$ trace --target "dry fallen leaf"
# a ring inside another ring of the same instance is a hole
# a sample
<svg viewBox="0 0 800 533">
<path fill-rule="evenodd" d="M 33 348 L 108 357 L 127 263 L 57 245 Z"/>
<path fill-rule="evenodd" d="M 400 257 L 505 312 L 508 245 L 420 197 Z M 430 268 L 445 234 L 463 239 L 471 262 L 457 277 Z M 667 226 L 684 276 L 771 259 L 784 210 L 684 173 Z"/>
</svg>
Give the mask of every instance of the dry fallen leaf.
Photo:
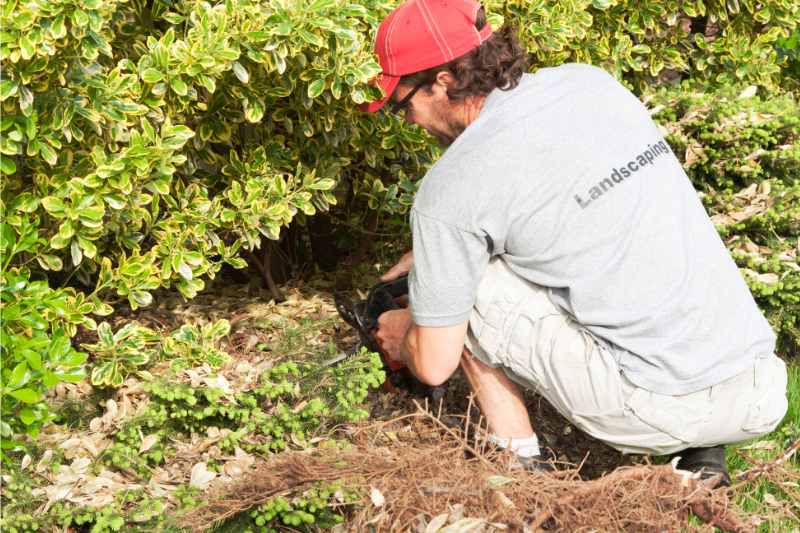
<svg viewBox="0 0 800 533">
<path fill-rule="evenodd" d="M 223 467 L 223 470 L 226 475 L 233 477 L 240 475 L 251 467 L 255 461 L 254 457 L 237 446 L 235 449 L 235 457 L 233 460 L 227 461 Z"/>
<path fill-rule="evenodd" d="M 463 518 L 440 530 L 439 533 L 477 533 L 484 530 L 486 525 L 486 521 L 479 518 Z"/>
<path fill-rule="evenodd" d="M 699 143 L 695 142 L 688 145 L 685 152 L 684 157 L 685 162 L 687 166 L 691 166 L 699 160 L 704 156 L 704 149 Z"/>
<path fill-rule="evenodd" d="M 758 88 L 757 87 L 757 86 L 752 85 L 747 87 L 739 94 L 738 98 L 743 99 L 749 98 L 753 97 L 756 93 Z"/>
<path fill-rule="evenodd" d="M 765 273 L 761 274 L 758 274 L 756 278 L 758 281 L 767 285 L 772 285 L 777 283 L 780 281 L 780 277 L 774 273 Z"/>
<path fill-rule="evenodd" d="M 764 441 L 759 441 L 741 448 L 743 450 L 753 450 L 757 449 L 768 450 L 772 450 L 776 448 L 778 444 L 774 441 L 768 440 L 762 440 Z"/>
<path fill-rule="evenodd" d="M 764 205 L 753 204 L 748 206 L 741 210 L 729 213 L 728 216 L 735 222 L 740 222 L 753 216 L 760 213 L 764 212 L 768 207 Z"/>
<path fill-rule="evenodd" d="M 377 488 L 371 487 L 370 494 L 370 498 L 372 502 L 376 507 L 382 507 L 385 503 L 385 498 L 381 492 Z"/>
<path fill-rule="evenodd" d="M 190 485 L 201 490 L 205 489 L 217 475 L 217 473 L 208 470 L 205 462 L 201 462 L 196 464 L 192 467 L 190 479 Z"/>
<path fill-rule="evenodd" d="M 734 195 L 735 198 L 751 199 L 755 197 L 757 193 L 758 184 L 754 183 L 746 188 L 741 190 Z"/>
<path fill-rule="evenodd" d="M 488 483 L 491 488 L 497 488 L 507 484 L 516 481 L 512 478 L 500 475 L 492 475 L 487 479 Z"/>
<path fill-rule="evenodd" d="M 503 492 L 499 491 L 494 491 L 495 496 L 498 501 L 503 507 L 509 508 L 513 508 L 516 506 L 511 499 L 506 496 Z"/>
<path fill-rule="evenodd" d="M 443 513 L 433 517 L 426 527 L 425 533 L 435 533 L 439 531 L 446 523 L 450 513 Z"/>
<path fill-rule="evenodd" d="M 53 455 L 53 449 L 47 449 L 44 453 L 34 469 L 35 473 L 42 473 L 49 464 L 52 459 Z"/>
<path fill-rule="evenodd" d="M 204 378 L 203 381 L 208 387 L 213 388 L 217 388 L 223 391 L 227 395 L 232 395 L 233 391 L 230 386 L 230 384 L 226 378 L 221 373 L 214 378 Z"/>
<path fill-rule="evenodd" d="M 139 453 L 143 453 L 149 450 L 154 445 L 158 442 L 158 437 L 156 434 L 152 434 L 146 436 L 143 438 L 139 449 Z"/>
<path fill-rule="evenodd" d="M 458 503 L 451 506 L 450 519 L 451 524 L 459 521 L 464 515 L 465 509 L 464 504 Z"/>
</svg>

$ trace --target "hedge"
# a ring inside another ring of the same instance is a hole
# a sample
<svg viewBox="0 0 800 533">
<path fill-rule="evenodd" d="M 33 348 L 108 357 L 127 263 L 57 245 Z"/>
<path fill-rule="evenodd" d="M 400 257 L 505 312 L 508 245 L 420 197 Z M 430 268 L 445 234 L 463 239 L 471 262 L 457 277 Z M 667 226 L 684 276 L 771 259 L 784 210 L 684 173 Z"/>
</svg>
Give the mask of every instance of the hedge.
<svg viewBox="0 0 800 533">
<path fill-rule="evenodd" d="M 192 1 L 48 0 L 26 3 L 10 0 L 0 8 L 0 100 L 3 112 L 0 129 L 2 291 L 3 304 L 19 314 L 5 312 L 2 330 L 3 437 L 5 446 L 14 447 L 13 435 L 27 428 L 32 435 L 49 418 L 40 398 L 59 381 L 79 379 L 83 355 L 65 342 L 80 327 L 95 328 L 94 317 L 113 314 L 115 305 L 148 306 L 157 287 L 175 288 L 190 299 L 226 265 L 245 268 L 245 253 L 282 238 L 291 226 L 302 233 L 323 212 L 347 213 L 358 224 L 372 212 L 400 218 L 412 202 L 416 181 L 438 154 L 426 134 L 384 115 L 360 114 L 354 105 L 379 96 L 367 83 L 380 70 L 371 52 L 374 31 L 394 2 L 330 0 L 229 0 L 217 3 Z M 514 21 L 537 66 L 580 60 L 601 65 L 640 92 L 649 84 L 687 77 L 717 84 L 739 81 L 773 90 L 788 83 L 796 57 L 785 52 L 800 14 L 800 4 L 793 0 L 702 2 L 567 1 L 555 3 L 521 1 L 487 2 L 493 22 Z"/>
</svg>

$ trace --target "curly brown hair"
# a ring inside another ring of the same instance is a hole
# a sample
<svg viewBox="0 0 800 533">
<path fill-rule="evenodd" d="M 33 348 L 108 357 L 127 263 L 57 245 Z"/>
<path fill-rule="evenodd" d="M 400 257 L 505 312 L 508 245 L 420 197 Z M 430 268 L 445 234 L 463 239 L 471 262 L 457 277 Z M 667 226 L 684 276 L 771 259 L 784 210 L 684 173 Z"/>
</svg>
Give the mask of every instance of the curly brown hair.
<svg viewBox="0 0 800 533">
<path fill-rule="evenodd" d="M 447 93 L 450 100 L 461 100 L 470 96 L 486 96 L 494 89 L 511 90 L 517 86 L 522 75 L 528 69 L 529 55 L 519 42 L 516 28 L 509 24 L 504 24 L 502 28 L 494 33 L 482 44 L 468 53 L 442 65 L 401 77 L 400 83 L 411 86 L 419 84 L 433 84 L 439 72 L 446 71 L 453 75 L 456 81 L 455 85 L 448 87 Z M 482 6 L 476 16 L 475 28 L 480 31 L 488 21 Z"/>
</svg>

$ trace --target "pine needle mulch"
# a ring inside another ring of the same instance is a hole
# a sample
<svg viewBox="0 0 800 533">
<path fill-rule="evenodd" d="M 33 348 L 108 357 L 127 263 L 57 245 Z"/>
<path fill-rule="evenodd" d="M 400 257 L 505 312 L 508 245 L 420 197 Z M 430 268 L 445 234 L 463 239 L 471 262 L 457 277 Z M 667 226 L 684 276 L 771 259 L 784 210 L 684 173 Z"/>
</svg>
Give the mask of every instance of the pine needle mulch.
<svg viewBox="0 0 800 533">
<path fill-rule="evenodd" d="M 351 507 L 344 529 L 350 531 L 623 531 L 675 531 L 682 530 L 746 532 L 754 529 L 733 512 L 729 489 L 712 490 L 717 480 L 700 481 L 696 476 L 675 469 L 671 464 L 621 467 L 607 475 L 591 481 L 581 481 L 576 465 L 562 465 L 553 473 L 529 472 L 512 467 L 508 456 L 487 450 L 480 430 L 465 432 L 447 425 L 440 418 L 420 407 L 418 411 L 391 421 L 348 429 L 347 446 L 318 447 L 312 450 L 284 453 L 261 463 L 247 475 L 213 492 L 205 505 L 182 519 L 183 524 L 195 531 L 205 531 L 224 520 L 278 496 L 297 494 L 316 483 L 340 480 L 363 495 L 362 501 Z M 690 513 L 699 519 L 689 522 Z M 480 435 L 467 439 L 464 434 Z"/>
</svg>

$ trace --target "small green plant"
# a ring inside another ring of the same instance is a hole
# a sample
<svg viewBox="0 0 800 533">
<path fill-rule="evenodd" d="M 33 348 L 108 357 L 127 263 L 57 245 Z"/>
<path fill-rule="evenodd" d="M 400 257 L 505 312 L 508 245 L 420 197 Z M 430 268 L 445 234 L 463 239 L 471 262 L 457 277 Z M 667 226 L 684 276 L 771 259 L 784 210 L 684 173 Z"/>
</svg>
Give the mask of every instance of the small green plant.
<svg viewBox="0 0 800 533">
<path fill-rule="evenodd" d="M 363 419 L 368 414 L 363 405 L 369 390 L 379 387 L 385 378 L 380 357 L 376 354 L 363 351 L 334 366 L 327 366 L 311 362 L 304 363 L 284 362 L 264 372 L 257 387 L 248 391 L 232 393 L 207 385 L 197 386 L 161 379 L 142 384 L 142 388 L 150 394 L 150 402 L 141 415 L 123 427 L 115 436 L 115 441 L 103 455 L 102 460 L 109 465 L 145 477 L 153 467 L 162 463 L 169 450 L 164 443 L 171 434 L 204 434 L 210 426 L 225 432 L 217 444 L 222 452 L 233 453 L 237 446 L 247 451 L 267 454 L 284 450 L 289 442 L 306 442 L 314 433 L 338 423 Z M 140 452 L 143 438 L 149 435 L 155 440 L 144 452 Z"/>
<path fill-rule="evenodd" d="M 230 325 L 227 320 L 223 319 L 216 322 L 205 324 L 199 327 L 194 325 L 185 324 L 165 338 L 161 347 L 161 352 L 164 357 L 170 360 L 174 369 L 196 366 L 206 362 L 213 368 L 218 368 L 228 360 L 228 354 L 218 348 L 219 341 L 229 333 Z"/>
<path fill-rule="evenodd" d="M 47 525 L 47 520 L 35 515 L 35 510 L 40 502 L 33 496 L 32 491 L 36 487 L 34 478 L 12 466 L 4 469 L 4 474 L 0 480 L 2 488 L 2 506 L 0 506 L 0 530 L 10 533 L 16 533 L 40 531 Z"/>
<path fill-rule="evenodd" d="M 91 526 L 90 533 L 103 533 L 120 531 L 125 524 L 125 519 L 118 509 L 112 506 L 99 509 L 89 508 L 84 508 L 76 510 L 72 517 L 72 524 L 79 526 Z"/>
<path fill-rule="evenodd" d="M 145 435 L 142 430 L 144 425 L 141 419 L 135 419 L 121 428 L 114 436 L 114 443 L 106 449 L 101 457 L 108 464 L 124 472 L 133 473 L 143 478 L 148 478 L 153 468 L 162 464 L 170 451 L 165 443 L 167 439 L 167 432 L 163 430 L 154 431 L 150 428 L 151 433 Z M 143 446 L 144 439 L 149 439 L 147 445 Z"/>
<path fill-rule="evenodd" d="M 154 353 L 152 346 L 160 339 L 154 331 L 133 322 L 127 324 L 114 333 L 107 322 L 102 322 L 97 329 L 99 342 L 92 344 L 83 344 L 82 347 L 93 353 L 95 365 L 91 374 L 91 381 L 94 386 L 101 387 L 120 387 L 129 373 L 145 365 L 150 361 Z"/>
<path fill-rule="evenodd" d="M 326 484 L 320 484 L 292 497 L 276 497 L 261 505 L 249 513 L 253 526 L 245 531 L 252 533 L 277 533 L 287 526 L 300 531 L 307 531 L 331 528 L 344 521 L 344 513 L 358 498 L 356 493 L 345 489 L 341 482 Z"/>
<path fill-rule="evenodd" d="M 34 489 L 41 489 L 44 483 L 42 479 L 13 467 L 6 470 L 2 479 L 2 490 L 3 504 L 0 508 L 0 531 L 11 533 L 24 533 L 28 532 L 78 530 L 93 533 L 106 533 L 120 530 L 124 527 L 126 531 L 143 532 L 175 532 L 182 531 L 171 522 L 176 513 L 185 512 L 196 505 L 197 490 L 187 485 L 178 486 L 173 495 L 172 513 L 165 513 L 169 504 L 166 500 L 147 495 L 143 489 L 116 492 L 114 501 L 100 508 L 80 506 L 64 501 L 56 501 L 43 512 L 43 495 L 34 496 Z"/>
</svg>

